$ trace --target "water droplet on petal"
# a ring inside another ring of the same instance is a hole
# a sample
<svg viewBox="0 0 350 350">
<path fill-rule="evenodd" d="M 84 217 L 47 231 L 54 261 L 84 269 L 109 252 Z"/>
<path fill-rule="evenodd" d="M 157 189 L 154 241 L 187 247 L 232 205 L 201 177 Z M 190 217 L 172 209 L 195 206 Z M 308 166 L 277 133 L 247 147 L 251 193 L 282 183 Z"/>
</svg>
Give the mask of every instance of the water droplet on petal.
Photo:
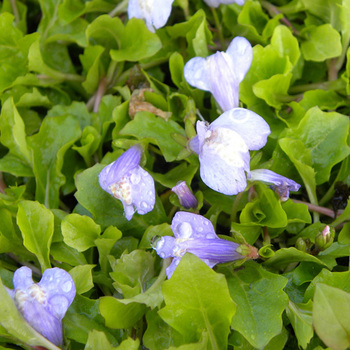
<svg viewBox="0 0 350 350">
<path fill-rule="evenodd" d="M 62 291 L 67 292 L 69 292 L 70 291 L 72 287 L 72 282 L 70 281 L 68 281 L 64 283 L 61 287 Z"/>
<path fill-rule="evenodd" d="M 158 255 L 162 258 L 165 258 L 165 253 L 162 252 Z"/>
<path fill-rule="evenodd" d="M 203 230 L 203 228 L 202 227 L 198 227 L 197 230 L 198 232 L 202 232 Z"/>
<path fill-rule="evenodd" d="M 212 234 L 207 234 L 206 237 L 208 239 L 213 239 L 216 237 Z"/>
<path fill-rule="evenodd" d="M 135 185 L 139 183 L 141 179 L 141 176 L 137 173 L 132 173 L 130 177 L 130 179 L 131 183 Z"/>
<path fill-rule="evenodd" d="M 142 202 L 141 203 L 141 207 L 145 209 L 148 209 L 148 204 L 144 201 Z"/>
</svg>

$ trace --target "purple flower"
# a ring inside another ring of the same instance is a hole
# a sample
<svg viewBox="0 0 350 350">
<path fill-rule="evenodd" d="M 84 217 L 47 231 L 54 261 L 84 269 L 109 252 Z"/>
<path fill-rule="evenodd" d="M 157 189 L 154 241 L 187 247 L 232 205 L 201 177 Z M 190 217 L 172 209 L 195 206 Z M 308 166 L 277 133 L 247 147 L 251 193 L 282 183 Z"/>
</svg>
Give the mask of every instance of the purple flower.
<svg viewBox="0 0 350 350">
<path fill-rule="evenodd" d="M 151 32 L 155 32 L 155 29 L 159 29 L 165 25 L 170 15 L 172 8 L 172 4 L 174 0 L 129 0 L 128 7 L 128 14 L 129 18 L 135 18 L 144 19 L 148 28 Z"/>
<path fill-rule="evenodd" d="M 251 65 L 253 54 L 252 47 L 247 39 L 241 37 L 237 37 L 233 39 L 226 52 L 218 52 L 206 58 L 199 57 L 195 57 L 188 61 L 184 68 L 184 76 L 188 83 L 202 90 L 211 92 L 223 111 L 227 111 L 231 109 L 239 106 L 239 84 L 244 78 Z"/>
<path fill-rule="evenodd" d="M 204 0 L 207 4 L 208 6 L 216 8 L 219 7 L 220 4 L 231 4 L 235 3 L 242 6 L 244 4 L 245 0 Z"/>
<path fill-rule="evenodd" d="M 206 185 L 214 190 L 227 195 L 234 195 L 244 190 L 247 184 L 246 173 L 249 175 L 250 171 L 250 157 L 249 150 L 258 150 L 266 144 L 267 137 L 270 133 L 270 128 L 263 118 L 249 110 L 241 108 L 235 108 L 224 113 L 209 125 L 201 121 L 197 121 L 197 135 L 191 140 L 189 145 L 191 149 L 199 155 L 200 167 L 200 175 L 203 181 Z"/>
<path fill-rule="evenodd" d="M 177 194 L 177 195 L 179 199 L 180 205 L 187 209 L 192 208 L 194 209 L 198 207 L 198 202 L 196 198 L 188 187 L 185 181 L 181 181 L 183 182 L 176 183 L 178 184 L 172 188 L 172 191 Z"/>
<path fill-rule="evenodd" d="M 301 187 L 299 184 L 292 180 L 266 169 L 259 169 L 251 171 L 250 176 L 250 181 L 260 181 L 266 183 L 271 184 L 272 189 L 277 193 L 282 201 L 288 200 L 289 196 L 289 191 L 298 191 Z"/>
<path fill-rule="evenodd" d="M 189 252 L 197 256 L 211 268 L 218 263 L 223 263 L 244 258 L 241 254 L 235 250 L 241 246 L 231 241 L 218 238 L 214 230 L 212 223 L 207 219 L 200 215 L 187 212 L 177 212 L 172 221 L 171 228 L 175 237 L 167 236 L 160 237 L 156 243 L 154 248 L 159 256 L 163 258 L 173 257 L 172 262 L 166 270 L 167 277 L 170 278 L 185 252 Z"/>
<path fill-rule="evenodd" d="M 53 268 L 45 270 L 39 283 L 34 283 L 32 279 L 32 271 L 28 267 L 24 266 L 15 271 L 13 279 L 14 290 L 6 289 L 14 301 L 17 308 L 28 323 L 38 332 L 54 344 L 58 346 L 62 345 L 63 341 L 62 326 L 62 320 L 68 308 L 71 304 L 75 296 L 76 292 L 74 283 L 69 273 L 62 269 L 58 268 Z"/>
<path fill-rule="evenodd" d="M 154 209 L 155 200 L 155 188 L 153 179 L 150 174 L 141 168 L 139 164 L 141 159 L 142 149 L 140 145 L 135 145 L 125 152 L 115 161 L 104 168 L 99 175 L 99 183 L 103 190 L 109 193 L 122 202 L 124 209 L 125 216 L 127 220 L 131 219 L 136 210 L 138 214 L 143 215 Z"/>
</svg>

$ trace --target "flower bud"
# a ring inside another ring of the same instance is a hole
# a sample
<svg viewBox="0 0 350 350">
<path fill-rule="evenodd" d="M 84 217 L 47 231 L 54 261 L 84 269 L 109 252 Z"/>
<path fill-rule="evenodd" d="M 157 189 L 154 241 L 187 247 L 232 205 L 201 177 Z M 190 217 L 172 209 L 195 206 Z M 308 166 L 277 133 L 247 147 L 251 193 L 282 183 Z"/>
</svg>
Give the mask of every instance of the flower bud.
<svg viewBox="0 0 350 350">
<path fill-rule="evenodd" d="M 306 252 L 308 247 L 306 241 L 301 237 L 299 237 L 296 242 L 295 245 L 296 248 L 301 251 Z"/>
<path fill-rule="evenodd" d="M 331 246 L 332 242 L 333 243 L 335 235 L 335 230 L 329 226 L 327 224 L 323 230 L 323 231 L 318 234 L 315 239 L 315 242 L 319 250 L 324 250 Z"/>
<path fill-rule="evenodd" d="M 180 205 L 187 209 L 193 208 L 193 209 L 197 208 L 198 204 L 198 202 L 196 198 L 191 191 L 184 180 L 183 182 L 178 182 L 177 185 L 172 188 L 172 191 L 176 193 L 179 199 Z"/>
</svg>

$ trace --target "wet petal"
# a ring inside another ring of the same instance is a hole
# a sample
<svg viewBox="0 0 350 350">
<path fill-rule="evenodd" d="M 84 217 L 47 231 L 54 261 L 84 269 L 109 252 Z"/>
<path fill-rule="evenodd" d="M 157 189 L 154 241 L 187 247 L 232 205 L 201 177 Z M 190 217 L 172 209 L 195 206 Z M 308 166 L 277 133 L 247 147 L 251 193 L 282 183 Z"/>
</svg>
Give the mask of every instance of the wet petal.
<svg viewBox="0 0 350 350">
<path fill-rule="evenodd" d="M 131 171 L 129 175 L 129 179 L 131 186 L 132 205 L 134 205 L 138 214 L 143 215 L 153 210 L 155 203 L 155 188 L 154 181 L 151 175 L 146 171 L 139 166 Z"/>
<path fill-rule="evenodd" d="M 235 74 L 235 68 L 231 59 L 230 56 L 223 52 L 218 52 L 208 58 L 208 63 L 210 75 L 210 90 L 216 100 L 223 111 L 226 111 L 239 106 L 239 82 Z"/>
<path fill-rule="evenodd" d="M 217 238 L 214 228 L 211 221 L 200 215 L 187 212 L 180 211 L 175 214 L 172 221 L 171 228 L 176 238 Z"/>
<path fill-rule="evenodd" d="M 68 308 L 71 304 L 75 296 L 76 292 L 75 285 L 73 280 L 69 273 L 62 269 L 58 268 L 52 268 L 44 271 L 41 281 L 38 284 L 46 294 L 48 305 L 48 311 L 59 319 L 63 318 Z"/>
<path fill-rule="evenodd" d="M 160 237 L 154 248 L 159 256 L 164 259 L 165 258 L 174 257 L 175 242 L 175 238 L 170 236 L 162 236 L 164 237 Z"/>
<path fill-rule="evenodd" d="M 243 80 L 251 65 L 253 57 L 253 50 L 251 45 L 249 41 L 243 37 L 237 37 L 232 40 L 226 52 L 226 53 L 230 58 L 232 60 L 235 74 L 236 78 L 239 84 Z"/>
<path fill-rule="evenodd" d="M 125 152 L 114 162 L 103 168 L 99 175 L 99 183 L 102 188 L 107 192 L 111 194 L 110 186 L 115 183 L 119 181 L 131 170 L 139 165 L 141 159 L 142 149 L 140 145 L 135 145 Z"/>
<path fill-rule="evenodd" d="M 29 267 L 25 266 L 23 266 L 15 271 L 13 278 L 13 284 L 15 289 L 26 289 L 33 284 L 34 284 L 32 277 L 32 271 Z"/>
<path fill-rule="evenodd" d="M 215 128 L 222 127 L 230 129 L 236 132 L 244 141 L 247 146 L 249 150 L 258 150 L 264 146 L 267 142 L 267 138 L 271 131 L 269 126 L 263 118 L 257 114 L 247 109 L 241 108 L 235 108 L 224 113 L 219 117 L 210 125 L 209 129 L 214 130 Z"/>
<path fill-rule="evenodd" d="M 135 18 L 144 19 L 149 30 L 153 32 L 157 29 L 163 27 L 166 23 L 170 15 L 172 8 L 172 4 L 174 0 L 129 0 L 128 7 L 128 18 Z"/>
<path fill-rule="evenodd" d="M 242 191 L 246 188 L 246 172 L 249 173 L 249 169 L 250 155 L 246 144 L 239 134 L 232 130 L 225 128 L 217 128 L 209 130 L 199 156 L 200 164 L 200 175 L 203 181 L 206 185 L 214 190 L 227 195 L 234 195 Z"/>
<path fill-rule="evenodd" d="M 187 82 L 191 85 L 201 90 L 210 91 L 211 85 L 209 74 L 209 68 L 208 63 L 206 59 L 201 57 L 194 57 L 185 64 L 184 71 L 184 76 Z"/>
<path fill-rule="evenodd" d="M 216 8 L 219 7 L 220 4 L 230 4 L 237 3 L 239 5 L 243 5 L 245 0 L 204 0 L 207 4 L 208 6 Z"/>
</svg>

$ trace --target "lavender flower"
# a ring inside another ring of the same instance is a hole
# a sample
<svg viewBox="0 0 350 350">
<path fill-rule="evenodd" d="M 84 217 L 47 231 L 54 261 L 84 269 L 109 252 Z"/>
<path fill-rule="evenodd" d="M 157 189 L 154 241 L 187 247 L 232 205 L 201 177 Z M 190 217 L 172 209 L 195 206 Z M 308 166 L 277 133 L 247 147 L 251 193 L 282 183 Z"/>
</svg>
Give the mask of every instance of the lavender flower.
<svg viewBox="0 0 350 350">
<path fill-rule="evenodd" d="M 32 279 L 32 270 L 24 266 L 16 270 L 13 278 L 14 290 L 7 289 L 9 294 L 15 302 L 17 308 L 28 323 L 38 332 L 54 344 L 58 346 L 62 345 L 63 341 L 62 326 L 62 320 L 68 308 L 71 304 L 75 296 L 76 292 L 74 283 L 69 273 L 62 269 L 58 268 L 53 268 L 45 270 L 40 282 L 35 284 Z"/>
<path fill-rule="evenodd" d="M 244 4 L 245 0 L 204 0 L 204 2 L 206 2 L 208 6 L 216 8 L 219 7 L 220 4 L 231 4 L 235 3 L 242 6 Z"/>
<path fill-rule="evenodd" d="M 263 118 L 251 111 L 241 108 L 235 108 L 224 113 L 208 126 L 205 122 L 197 121 L 197 135 L 191 140 L 189 145 L 191 149 L 199 155 L 200 167 L 200 175 L 203 181 L 206 185 L 214 190 L 227 195 L 233 195 L 245 190 L 247 183 L 246 174 L 250 175 L 250 157 L 249 150 L 257 150 L 263 147 L 266 143 L 267 137 L 270 133 L 270 128 Z"/>
<path fill-rule="evenodd" d="M 212 223 L 207 219 L 200 215 L 187 212 L 177 212 L 172 221 L 171 228 L 175 237 L 165 236 L 159 238 L 154 247 L 158 255 L 162 258 L 166 258 L 173 257 L 172 262 L 166 270 L 167 277 L 170 278 L 185 253 L 189 252 L 197 256 L 211 268 L 217 264 L 234 261 L 246 257 L 240 245 L 231 241 L 218 238 L 214 230 Z M 256 248 L 248 246 L 247 255 L 253 258 L 258 257 Z"/>
<path fill-rule="evenodd" d="M 155 202 L 155 190 L 154 181 L 150 174 L 141 168 L 139 164 L 141 159 L 142 149 L 140 145 L 135 145 L 125 152 L 114 162 L 103 168 L 99 175 L 99 183 L 103 190 L 109 193 L 122 202 L 124 209 L 124 213 L 127 220 L 131 219 L 136 210 L 141 216 L 153 210 Z"/>
<path fill-rule="evenodd" d="M 194 209 L 198 207 L 198 202 L 196 198 L 188 187 L 185 181 L 181 181 L 183 182 L 176 183 L 178 184 L 172 188 L 172 191 L 177 194 L 177 195 L 179 199 L 180 205 L 187 209 L 192 208 Z"/>
<path fill-rule="evenodd" d="M 155 29 L 159 29 L 165 25 L 170 15 L 172 8 L 172 4 L 174 0 L 129 0 L 128 7 L 128 14 L 129 18 L 135 18 L 144 19 L 148 28 L 151 32 L 155 32 Z"/>
<path fill-rule="evenodd" d="M 273 171 L 265 169 L 259 169 L 251 171 L 250 176 L 250 181 L 259 181 L 273 185 L 271 187 L 279 196 L 282 202 L 288 200 L 289 196 L 289 191 L 298 191 L 301 186 L 294 181 L 285 177 L 275 173 Z"/>
<path fill-rule="evenodd" d="M 226 52 L 218 52 L 206 58 L 199 57 L 195 57 L 188 61 L 184 68 L 184 76 L 188 83 L 202 90 L 211 92 L 223 111 L 226 111 L 239 106 L 239 84 L 244 78 L 251 65 L 253 54 L 252 47 L 247 39 L 241 37 L 237 37 L 233 39 Z"/>
</svg>

